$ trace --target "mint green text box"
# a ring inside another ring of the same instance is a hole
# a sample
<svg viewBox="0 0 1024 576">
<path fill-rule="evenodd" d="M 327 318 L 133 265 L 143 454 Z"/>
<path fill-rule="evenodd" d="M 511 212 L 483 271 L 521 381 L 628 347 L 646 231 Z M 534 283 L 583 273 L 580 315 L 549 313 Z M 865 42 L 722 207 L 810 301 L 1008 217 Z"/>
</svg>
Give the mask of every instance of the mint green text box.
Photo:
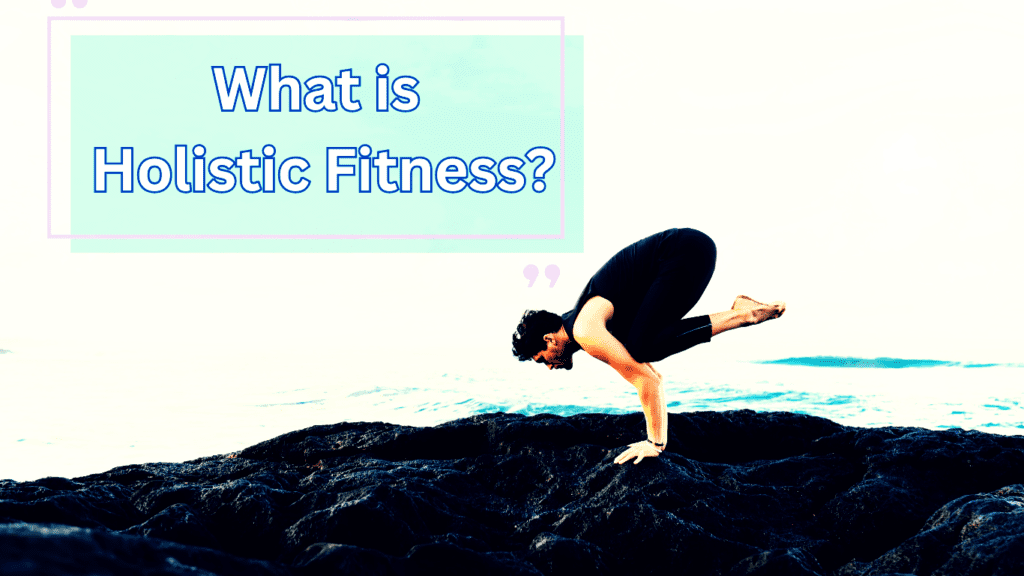
<svg viewBox="0 0 1024 576">
<path fill-rule="evenodd" d="M 546 36 L 77 36 L 72 38 L 71 95 L 71 235 L 189 236 L 170 239 L 72 239 L 73 252 L 582 252 L 582 37 L 565 38 L 565 151 L 561 153 L 561 38 Z M 135 169 L 147 157 L 161 157 L 174 167 L 174 145 L 188 145 L 189 182 L 193 182 L 191 148 L 198 143 L 205 146 L 207 163 L 216 157 L 236 158 L 245 149 L 260 158 L 263 145 L 273 144 L 277 163 L 292 156 L 307 159 L 311 168 L 300 174 L 312 182 L 306 191 L 293 195 L 276 184 L 274 193 L 247 193 L 238 185 L 228 193 L 181 194 L 173 182 L 162 193 L 145 192 L 136 180 L 132 194 L 120 192 L 120 176 L 108 176 L 106 193 L 94 193 L 94 147 L 106 147 L 109 162 L 118 160 L 121 147 L 133 147 Z M 400 157 L 426 157 L 435 166 L 445 157 L 523 158 L 527 186 L 518 193 L 443 192 L 434 182 L 434 191 L 386 194 L 373 185 L 371 193 L 359 193 L 356 177 L 341 177 L 339 193 L 327 193 L 326 148 L 365 145 Z M 304 82 L 315 75 L 333 79 L 345 68 L 362 79 L 353 94 L 363 106 L 359 112 L 288 111 L 289 89 L 282 90 L 283 112 L 270 112 L 269 71 L 257 112 L 245 112 L 239 96 L 234 112 L 221 112 L 211 66 L 223 66 L 229 81 L 235 67 L 245 67 L 251 81 L 257 66 L 280 64 L 282 74 Z M 375 111 L 376 66 L 387 63 L 391 80 L 408 75 L 418 79 L 419 108 L 408 113 Z M 540 162 L 528 162 L 525 153 L 538 145 L 552 149 L 557 163 L 546 173 L 544 193 L 532 191 L 533 172 Z M 201 238 L 210 235 L 363 236 L 358 238 L 246 239 Z M 565 170 L 564 235 L 560 173 Z"/>
</svg>

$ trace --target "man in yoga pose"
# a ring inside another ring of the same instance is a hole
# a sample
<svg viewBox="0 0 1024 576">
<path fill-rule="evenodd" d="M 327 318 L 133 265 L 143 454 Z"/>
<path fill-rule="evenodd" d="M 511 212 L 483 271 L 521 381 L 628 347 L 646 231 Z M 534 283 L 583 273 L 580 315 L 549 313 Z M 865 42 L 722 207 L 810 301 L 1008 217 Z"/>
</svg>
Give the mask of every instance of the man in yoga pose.
<svg viewBox="0 0 1024 576">
<path fill-rule="evenodd" d="M 762 303 L 745 296 L 737 296 L 730 310 L 698 317 L 682 318 L 697 302 L 709 283 L 715 267 L 716 246 L 707 235 L 692 229 L 670 229 L 642 239 L 615 254 L 588 282 L 572 310 L 560 316 L 547 311 L 526 310 L 513 337 L 513 353 L 522 361 L 530 359 L 550 367 L 571 370 L 573 353 L 580 350 L 608 364 L 637 389 L 646 420 L 647 440 L 632 444 L 614 460 L 618 464 L 660 455 L 667 443 L 667 408 L 661 374 L 650 364 L 709 340 L 714 336 L 732 329 L 760 323 L 781 316 L 785 310 L 785 302 Z"/>
</svg>

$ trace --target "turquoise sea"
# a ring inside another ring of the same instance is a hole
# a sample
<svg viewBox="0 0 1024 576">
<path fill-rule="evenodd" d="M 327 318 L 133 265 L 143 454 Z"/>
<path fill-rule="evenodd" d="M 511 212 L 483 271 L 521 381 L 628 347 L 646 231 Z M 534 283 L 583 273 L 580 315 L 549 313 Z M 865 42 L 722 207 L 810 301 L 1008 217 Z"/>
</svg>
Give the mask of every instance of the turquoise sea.
<svg viewBox="0 0 1024 576">
<path fill-rule="evenodd" d="M 344 357 L 329 351 L 289 351 L 173 353 L 22 346 L 0 354 L 0 377 L 4 401 L 0 409 L 0 478 L 27 480 L 47 476 L 75 477 L 131 463 L 184 460 L 231 452 L 291 430 L 344 421 L 378 421 L 425 426 L 482 413 L 500 411 L 526 414 L 629 413 L 641 410 L 633 388 L 605 366 L 578 358 L 574 371 L 550 371 L 532 363 L 518 363 L 504 353 L 457 359 L 446 355 L 403 355 L 371 362 L 357 354 Z M 720 361 L 693 357 L 661 362 L 670 412 L 735 410 L 786 411 L 822 416 L 852 426 L 917 426 L 936 429 L 957 427 L 1001 434 L 1024 434 L 1024 415 L 1019 392 L 1024 365 L 937 359 L 866 358 L 827 356 Z"/>
</svg>

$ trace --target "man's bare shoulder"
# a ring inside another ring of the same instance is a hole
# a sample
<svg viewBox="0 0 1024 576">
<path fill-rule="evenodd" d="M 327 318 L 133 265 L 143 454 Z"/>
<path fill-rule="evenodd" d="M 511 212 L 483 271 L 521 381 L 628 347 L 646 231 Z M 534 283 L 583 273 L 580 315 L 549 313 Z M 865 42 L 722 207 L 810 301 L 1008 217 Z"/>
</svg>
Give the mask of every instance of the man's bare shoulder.
<svg viewBox="0 0 1024 576">
<path fill-rule="evenodd" d="M 602 332 L 606 331 L 606 323 L 613 315 L 615 306 L 608 300 L 601 296 L 594 296 L 587 301 L 579 312 L 573 327 L 573 337 L 582 344 L 581 338 L 585 340 Z"/>
</svg>

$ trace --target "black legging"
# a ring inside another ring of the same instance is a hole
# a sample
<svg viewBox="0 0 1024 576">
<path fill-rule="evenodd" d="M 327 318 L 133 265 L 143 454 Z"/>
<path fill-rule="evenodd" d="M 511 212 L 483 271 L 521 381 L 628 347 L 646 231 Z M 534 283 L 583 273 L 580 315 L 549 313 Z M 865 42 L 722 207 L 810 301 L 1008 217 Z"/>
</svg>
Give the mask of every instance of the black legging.
<svg viewBox="0 0 1024 576">
<path fill-rule="evenodd" d="M 691 229 L 682 229 L 664 240 L 658 251 L 658 271 L 639 308 L 624 345 L 637 362 L 658 361 L 711 339 L 711 323 L 708 315 L 689 318 L 683 318 L 697 303 L 707 286 L 714 271 L 717 252 L 714 242 L 702 232 Z"/>
</svg>

